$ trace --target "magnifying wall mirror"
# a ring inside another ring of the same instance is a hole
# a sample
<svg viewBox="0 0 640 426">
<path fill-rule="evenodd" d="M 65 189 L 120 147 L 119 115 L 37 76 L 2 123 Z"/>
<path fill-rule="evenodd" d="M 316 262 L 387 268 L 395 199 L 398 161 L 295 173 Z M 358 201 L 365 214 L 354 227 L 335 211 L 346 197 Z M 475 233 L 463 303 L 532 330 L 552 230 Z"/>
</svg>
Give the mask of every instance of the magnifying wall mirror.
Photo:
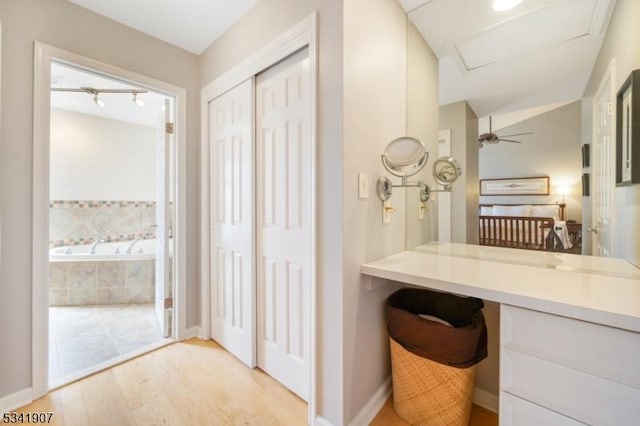
<svg viewBox="0 0 640 426">
<path fill-rule="evenodd" d="M 425 166 L 428 158 L 428 154 L 423 143 L 418 139 L 411 137 L 401 137 L 393 140 L 387 145 L 384 152 L 381 156 L 382 163 L 386 170 L 393 175 L 402 178 L 402 184 L 394 185 L 389 178 L 383 177 L 378 180 L 377 187 L 378 196 L 384 202 L 391 197 L 394 187 L 419 187 L 419 195 L 421 203 L 426 203 L 430 198 L 432 192 L 450 191 L 450 186 L 462 173 L 461 168 L 453 157 L 442 157 L 436 160 L 433 167 L 433 175 L 436 182 L 444 187 L 441 189 L 432 189 L 422 181 L 408 183 L 407 178 L 420 172 Z"/>
<path fill-rule="evenodd" d="M 428 158 L 428 154 L 423 143 L 418 139 L 410 137 L 400 137 L 390 142 L 386 147 L 384 152 L 381 157 L 383 165 L 387 171 L 393 175 L 403 178 L 414 175 L 421 171 L 426 163 Z"/>
<path fill-rule="evenodd" d="M 462 171 L 456 160 L 452 157 L 448 157 L 441 157 L 436 160 L 433 167 L 433 176 L 435 181 L 439 184 L 447 188 L 462 175 Z"/>
</svg>

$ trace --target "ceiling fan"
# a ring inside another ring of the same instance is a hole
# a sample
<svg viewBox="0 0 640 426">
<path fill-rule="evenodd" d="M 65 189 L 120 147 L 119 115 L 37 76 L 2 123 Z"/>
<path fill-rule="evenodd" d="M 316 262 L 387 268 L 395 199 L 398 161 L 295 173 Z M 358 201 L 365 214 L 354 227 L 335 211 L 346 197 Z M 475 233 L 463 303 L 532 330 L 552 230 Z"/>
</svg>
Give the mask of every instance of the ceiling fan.
<svg viewBox="0 0 640 426">
<path fill-rule="evenodd" d="M 530 135 L 534 132 L 528 132 L 516 134 L 505 135 L 502 137 L 492 132 L 492 119 L 489 115 L 489 132 L 479 135 L 478 140 L 481 149 L 483 147 L 484 143 L 495 144 L 502 142 L 522 143 L 522 141 L 515 140 L 509 139 L 504 139 L 507 138 L 517 136 Z"/>
</svg>

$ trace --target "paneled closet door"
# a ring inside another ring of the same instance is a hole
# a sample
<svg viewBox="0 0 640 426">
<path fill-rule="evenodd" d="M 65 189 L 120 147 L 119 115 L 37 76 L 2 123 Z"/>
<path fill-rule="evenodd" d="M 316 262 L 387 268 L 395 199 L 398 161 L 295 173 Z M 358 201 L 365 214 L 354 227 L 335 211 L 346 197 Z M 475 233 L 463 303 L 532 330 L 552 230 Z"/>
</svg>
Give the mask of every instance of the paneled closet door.
<svg viewBox="0 0 640 426">
<path fill-rule="evenodd" d="M 259 75 L 256 82 L 256 166 L 258 179 L 256 196 L 257 220 L 257 272 L 258 366 L 304 399 L 308 401 L 310 376 L 310 325 L 311 207 L 310 104 L 310 86 L 308 50 L 304 49 Z"/>
<path fill-rule="evenodd" d="M 253 77 L 209 103 L 210 183 L 210 238 L 211 314 L 212 338 L 250 367 L 255 367 L 255 245 L 253 193 L 254 189 L 253 120 L 254 106 L 253 102 L 254 82 Z"/>
</svg>

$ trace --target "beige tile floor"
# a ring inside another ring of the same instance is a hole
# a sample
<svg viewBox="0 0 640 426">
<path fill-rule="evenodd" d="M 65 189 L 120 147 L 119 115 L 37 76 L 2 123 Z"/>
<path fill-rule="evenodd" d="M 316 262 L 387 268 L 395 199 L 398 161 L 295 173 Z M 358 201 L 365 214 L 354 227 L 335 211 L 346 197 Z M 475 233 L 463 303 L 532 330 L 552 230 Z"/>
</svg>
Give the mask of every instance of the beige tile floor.
<svg viewBox="0 0 640 426">
<path fill-rule="evenodd" d="M 122 355 L 163 340 L 153 304 L 139 304 L 135 305 L 100 305 L 49 307 L 49 383 L 54 382 Z"/>
</svg>

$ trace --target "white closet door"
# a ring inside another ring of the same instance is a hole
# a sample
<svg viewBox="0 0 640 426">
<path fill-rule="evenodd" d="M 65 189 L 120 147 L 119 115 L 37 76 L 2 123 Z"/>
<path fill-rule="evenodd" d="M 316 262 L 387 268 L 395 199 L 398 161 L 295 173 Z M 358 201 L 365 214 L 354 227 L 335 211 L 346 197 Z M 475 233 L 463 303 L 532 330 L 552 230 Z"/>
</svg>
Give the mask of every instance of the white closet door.
<svg viewBox="0 0 640 426">
<path fill-rule="evenodd" d="M 594 256 L 605 257 L 612 257 L 614 253 L 614 243 L 615 233 L 613 228 L 615 185 L 615 117 L 614 112 L 615 92 L 613 78 L 614 74 L 614 68 L 610 68 L 610 72 L 606 74 L 594 99 L 593 110 L 594 133 L 592 151 L 593 165 L 592 184 L 592 226 L 588 228 L 592 235 L 592 248 Z"/>
<path fill-rule="evenodd" d="M 212 101 L 209 106 L 210 178 L 210 210 L 211 236 L 210 261 L 212 286 L 211 299 L 211 337 L 250 367 L 255 366 L 255 252 L 253 204 L 254 178 L 253 137 L 252 124 L 254 107 L 253 102 L 254 80 L 250 79 Z"/>
<path fill-rule="evenodd" d="M 308 50 L 305 49 L 259 75 L 256 84 L 256 166 L 258 175 L 257 194 L 257 216 L 258 366 L 304 399 L 308 401 L 310 371 L 309 360 L 311 233 L 310 221 L 311 171 L 310 142 L 310 84 Z"/>
</svg>

